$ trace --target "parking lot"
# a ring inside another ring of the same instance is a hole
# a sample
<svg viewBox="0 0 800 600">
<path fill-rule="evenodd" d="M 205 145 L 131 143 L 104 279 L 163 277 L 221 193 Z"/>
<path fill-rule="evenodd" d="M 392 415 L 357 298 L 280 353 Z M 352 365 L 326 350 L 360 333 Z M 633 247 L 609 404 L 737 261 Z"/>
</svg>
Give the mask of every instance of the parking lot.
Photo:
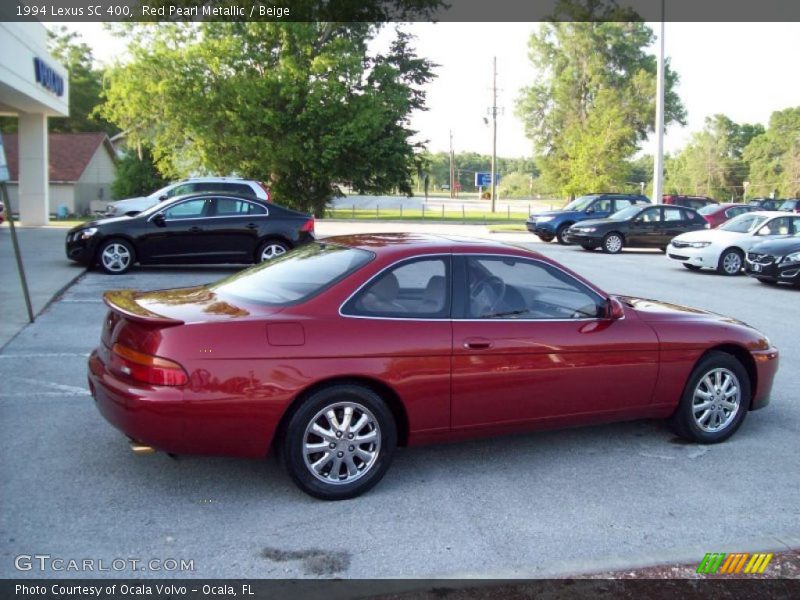
<svg viewBox="0 0 800 600">
<path fill-rule="evenodd" d="M 674 561 L 699 562 L 706 552 L 747 552 L 800 546 L 800 339 L 800 321 L 796 316 L 800 290 L 768 287 L 748 278 L 687 271 L 655 251 L 625 251 L 615 256 L 539 242 L 532 235 L 516 234 L 505 239 L 522 240 L 592 280 L 606 291 L 662 299 L 730 315 L 762 330 L 783 353 L 770 407 L 750 415 L 730 442 L 710 447 L 682 443 L 661 422 L 638 422 L 532 434 L 439 446 L 401 449 L 383 482 L 363 497 L 336 503 L 316 501 L 297 489 L 275 461 L 132 454 L 123 435 L 107 424 L 96 410 L 86 388 L 86 357 L 97 343 L 105 309 L 100 296 L 105 289 L 177 287 L 209 282 L 237 268 L 140 268 L 115 278 L 95 271 L 85 274 L 0 352 L 0 475 L 3 481 L 0 520 L 0 577 L 79 577 L 84 572 L 16 571 L 13 560 L 20 554 L 47 554 L 67 560 L 182 559 L 193 560 L 193 571 L 95 572 L 90 576 L 258 577 L 544 577 Z M 328 234 L 362 226 L 319 222 L 318 231 Z"/>
</svg>

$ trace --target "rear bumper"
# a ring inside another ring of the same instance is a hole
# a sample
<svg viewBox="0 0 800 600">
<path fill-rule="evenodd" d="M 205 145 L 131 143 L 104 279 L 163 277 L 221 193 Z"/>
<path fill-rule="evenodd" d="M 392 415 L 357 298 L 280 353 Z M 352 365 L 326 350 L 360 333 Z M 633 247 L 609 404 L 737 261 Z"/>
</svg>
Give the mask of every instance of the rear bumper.
<svg viewBox="0 0 800 600">
<path fill-rule="evenodd" d="M 769 404 L 774 378 L 779 366 L 779 351 L 775 348 L 771 348 L 767 350 L 750 352 L 755 361 L 756 369 L 756 388 L 754 391 L 750 409 L 755 410 L 763 408 Z"/>
<path fill-rule="evenodd" d="M 173 453 L 183 453 L 185 449 L 183 410 L 183 393 L 180 388 L 159 386 L 148 386 L 121 380 L 107 370 L 101 355 L 107 354 L 107 350 L 102 347 L 92 352 L 88 362 L 88 377 L 90 390 L 100 413 L 110 424 L 132 439 L 160 450 Z"/>
</svg>

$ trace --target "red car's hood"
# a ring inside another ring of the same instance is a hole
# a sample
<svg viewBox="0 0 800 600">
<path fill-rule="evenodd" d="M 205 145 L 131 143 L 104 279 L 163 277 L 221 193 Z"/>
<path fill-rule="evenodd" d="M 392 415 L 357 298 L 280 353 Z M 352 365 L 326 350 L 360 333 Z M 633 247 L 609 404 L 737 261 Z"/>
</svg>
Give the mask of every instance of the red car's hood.
<svg viewBox="0 0 800 600">
<path fill-rule="evenodd" d="M 225 321 L 249 317 L 256 307 L 222 298 L 205 286 L 169 289 L 146 292 L 138 292 L 134 290 L 118 290 L 106 292 L 103 299 L 110 308 L 132 320 L 154 324 L 171 325 L 196 322 Z M 262 316 L 279 312 L 279 308 L 257 306 L 258 315 Z"/>
<path fill-rule="evenodd" d="M 747 325 L 733 318 L 708 311 L 662 301 L 626 296 L 617 296 L 621 301 L 634 309 L 642 320 L 649 322 L 698 319 L 723 321 L 743 325 Z"/>
</svg>

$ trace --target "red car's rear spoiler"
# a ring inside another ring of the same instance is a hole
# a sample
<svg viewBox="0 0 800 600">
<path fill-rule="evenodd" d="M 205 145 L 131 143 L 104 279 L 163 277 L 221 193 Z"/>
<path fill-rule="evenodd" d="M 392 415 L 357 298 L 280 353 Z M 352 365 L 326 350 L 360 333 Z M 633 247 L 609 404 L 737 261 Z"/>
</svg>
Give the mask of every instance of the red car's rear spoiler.
<svg viewBox="0 0 800 600">
<path fill-rule="evenodd" d="M 104 293 L 103 300 L 105 304 L 128 319 L 139 322 L 152 325 L 171 326 L 184 325 L 184 321 L 164 316 L 153 312 L 142 306 L 136 301 L 138 294 L 135 290 L 112 290 Z"/>
</svg>

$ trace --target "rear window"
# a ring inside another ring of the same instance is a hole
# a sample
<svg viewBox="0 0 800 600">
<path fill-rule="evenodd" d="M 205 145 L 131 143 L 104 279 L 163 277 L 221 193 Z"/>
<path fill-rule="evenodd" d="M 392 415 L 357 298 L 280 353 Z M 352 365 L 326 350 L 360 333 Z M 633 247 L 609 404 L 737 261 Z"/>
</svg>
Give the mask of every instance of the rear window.
<svg viewBox="0 0 800 600">
<path fill-rule="evenodd" d="M 373 258 L 374 254 L 369 251 L 332 244 L 318 242 L 303 246 L 269 261 L 248 269 L 210 285 L 210 289 L 221 295 L 272 306 L 283 306 L 301 302 L 329 287 L 366 264 Z"/>
<path fill-rule="evenodd" d="M 712 204 L 708 204 L 708 205 L 702 207 L 698 209 L 698 212 L 703 215 L 709 215 L 717 211 L 719 207 L 716 205 Z"/>
</svg>

